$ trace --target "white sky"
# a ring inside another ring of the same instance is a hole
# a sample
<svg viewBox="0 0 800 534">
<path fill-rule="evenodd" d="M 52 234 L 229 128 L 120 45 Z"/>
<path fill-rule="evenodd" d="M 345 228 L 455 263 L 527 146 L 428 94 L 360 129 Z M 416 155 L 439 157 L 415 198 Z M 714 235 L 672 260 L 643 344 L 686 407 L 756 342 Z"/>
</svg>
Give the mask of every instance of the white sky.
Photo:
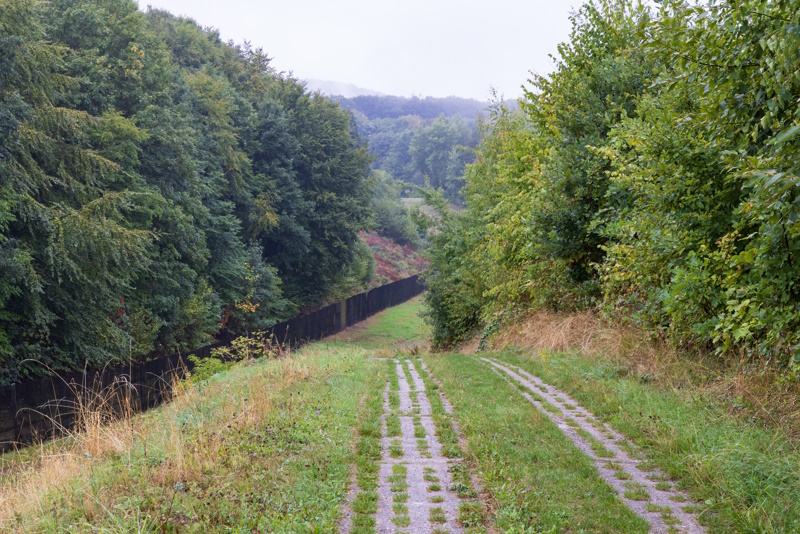
<svg viewBox="0 0 800 534">
<path fill-rule="evenodd" d="M 265 0 L 138 0 L 143 9 L 148 5 L 193 18 L 201 25 L 218 28 L 223 39 L 241 43 L 246 38 L 273 58 L 272 66 L 281 71 L 291 71 L 299 78 L 345 82 L 387 94 L 407 96 L 459 96 L 487 100 L 493 86 L 507 99 L 519 97 L 530 70 L 547 75 L 554 67 L 548 54 L 555 54 L 559 43 L 567 40 L 570 28 L 568 14 L 582 4 L 580 0 Z"/>
</svg>

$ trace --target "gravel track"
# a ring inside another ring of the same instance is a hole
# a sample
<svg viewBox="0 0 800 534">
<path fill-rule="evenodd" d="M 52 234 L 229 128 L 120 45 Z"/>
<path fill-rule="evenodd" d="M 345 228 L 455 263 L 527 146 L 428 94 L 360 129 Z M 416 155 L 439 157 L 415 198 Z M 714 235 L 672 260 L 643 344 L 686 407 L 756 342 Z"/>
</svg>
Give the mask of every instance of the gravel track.
<svg viewBox="0 0 800 534">
<path fill-rule="evenodd" d="M 524 388 L 520 393 L 552 421 L 577 447 L 594 461 L 600 475 L 616 492 L 626 505 L 651 525 L 651 533 L 672 533 L 701 534 L 706 532 L 693 515 L 683 510 L 689 500 L 687 495 L 675 489 L 664 474 L 645 466 L 643 456 L 623 436 L 598 420 L 565 393 L 520 368 L 484 357 L 480 360 L 490 365 L 493 370 L 505 378 L 510 384 Z"/>
<path fill-rule="evenodd" d="M 441 445 L 436 437 L 430 403 L 426 395 L 424 384 L 412 361 L 406 360 L 410 377 L 406 373 L 401 363 L 395 359 L 399 385 L 399 395 L 400 403 L 399 414 L 402 436 L 398 438 L 384 437 L 382 441 L 382 460 L 378 493 L 378 511 L 376 517 L 376 528 L 378 533 L 406 532 L 423 534 L 444 532 L 457 533 L 463 532 L 457 523 L 459 499 L 447 489 L 451 486 L 451 477 L 448 468 L 455 461 L 442 457 Z M 395 464 L 405 466 L 408 499 L 404 504 L 408 509 L 408 524 L 404 526 L 393 509 L 395 496 L 399 491 L 393 492 L 391 478 Z M 392 457 L 391 452 L 392 445 L 397 439 L 402 446 L 402 457 Z M 425 438 L 416 438 L 414 418 L 425 431 Z M 384 409 L 388 415 L 390 409 L 387 395 Z M 421 449 L 418 445 L 418 439 L 424 439 L 426 446 Z M 438 484 L 441 489 L 430 489 L 432 483 Z M 416 404 L 412 399 L 412 393 L 416 393 Z"/>
</svg>

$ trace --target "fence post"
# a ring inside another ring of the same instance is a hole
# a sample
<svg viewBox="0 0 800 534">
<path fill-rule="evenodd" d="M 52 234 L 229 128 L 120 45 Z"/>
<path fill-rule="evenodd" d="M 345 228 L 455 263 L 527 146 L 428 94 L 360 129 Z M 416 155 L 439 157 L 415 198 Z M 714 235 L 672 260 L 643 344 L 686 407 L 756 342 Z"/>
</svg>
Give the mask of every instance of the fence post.
<svg viewBox="0 0 800 534">
<path fill-rule="evenodd" d="M 18 408 L 16 388 L 16 383 L 11 383 L 11 394 L 13 401 L 13 413 L 14 435 L 15 433 L 14 441 L 18 441 L 20 438 L 20 430 L 19 425 L 17 420 L 18 412 Z"/>
<path fill-rule="evenodd" d="M 340 303 L 340 321 L 339 330 L 345 330 L 347 327 L 346 301 L 346 299 L 343 299 Z"/>
</svg>

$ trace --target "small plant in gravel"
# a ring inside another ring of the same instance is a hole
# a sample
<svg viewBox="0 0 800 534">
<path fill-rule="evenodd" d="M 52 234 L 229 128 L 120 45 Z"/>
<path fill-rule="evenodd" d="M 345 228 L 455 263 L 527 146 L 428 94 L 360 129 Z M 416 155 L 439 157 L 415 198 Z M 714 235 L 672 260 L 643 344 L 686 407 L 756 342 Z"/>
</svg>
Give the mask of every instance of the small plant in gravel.
<svg viewBox="0 0 800 534">
<path fill-rule="evenodd" d="M 399 493 L 394 493 L 392 496 L 393 502 L 398 503 L 403 503 L 407 502 L 409 497 L 407 492 L 401 492 Z"/>
<path fill-rule="evenodd" d="M 390 490 L 393 494 L 394 503 L 393 508 L 394 516 L 392 520 L 395 525 L 403 527 L 408 526 L 410 520 L 408 514 L 408 507 L 404 504 L 408 499 L 408 495 L 407 491 L 408 485 L 406 481 L 407 475 L 407 467 L 403 464 L 396 464 L 392 466 L 392 474 L 387 478 L 390 483 Z"/>
<path fill-rule="evenodd" d="M 441 486 L 439 482 L 435 482 L 433 483 L 432 483 L 427 486 L 427 490 L 431 492 L 436 492 L 441 490 Z"/>
<path fill-rule="evenodd" d="M 446 518 L 445 513 L 443 508 L 439 507 L 435 507 L 430 509 L 429 514 L 429 520 L 434 523 L 446 523 Z"/>
<path fill-rule="evenodd" d="M 415 417 L 413 422 L 414 424 L 414 437 L 418 438 L 422 438 L 426 437 L 426 431 L 422 426 L 419 417 Z"/>
<path fill-rule="evenodd" d="M 357 514 L 353 519 L 353 534 L 373 534 L 375 531 L 376 521 L 374 516 L 361 514 Z"/>
<path fill-rule="evenodd" d="M 629 457 L 640 460 L 644 460 L 645 458 L 644 454 L 640 450 L 634 446 L 628 441 L 623 439 L 615 440 L 615 443 L 619 448 L 627 453 Z"/>
<path fill-rule="evenodd" d="M 641 501 L 648 500 L 650 497 L 649 493 L 644 485 L 640 483 L 634 482 L 627 482 L 624 484 L 625 488 L 624 497 L 633 500 L 637 501 Z"/>
<path fill-rule="evenodd" d="M 657 465 L 653 462 L 649 461 L 641 461 L 643 462 L 639 462 L 636 466 L 638 470 L 645 472 L 649 472 L 654 471 L 657 469 Z"/>
<path fill-rule="evenodd" d="M 399 393 L 393 390 L 389 392 L 388 396 L 389 400 L 390 409 L 394 411 L 399 410 L 399 404 L 400 406 L 399 397 Z"/>
<path fill-rule="evenodd" d="M 401 425 L 399 417 L 396 413 L 393 412 L 388 415 L 386 419 L 386 423 L 387 437 L 396 437 L 402 435 Z"/>
<path fill-rule="evenodd" d="M 406 377 L 409 382 L 410 387 L 412 394 L 416 388 L 415 388 L 410 371 L 409 366 L 409 361 L 407 358 L 403 358 L 400 362 L 403 368 Z"/>
<path fill-rule="evenodd" d="M 597 456 L 601 458 L 612 458 L 616 456 L 613 452 L 609 451 L 603 444 L 603 443 L 595 438 L 586 431 L 582 429 L 578 429 L 577 434 L 589 443 L 591 450 L 594 451 Z"/>
<path fill-rule="evenodd" d="M 390 391 L 399 391 L 399 377 L 397 374 L 396 369 L 397 361 L 390 358 L 387 362 L 387 370 L 389 378 L 390 386 Z"/>
<path fill-rule="evenodd" d="M 410 391 L 409 394 L 412 406 L 412 413 L 417 414 L 421 413 L 420 412 L 418 393 L 415 391 Z"/>
<path fill-rule="evenodd" d="M 563 416 L 563 412 L 555 406 L 546 401 L 542 401 L 541 404 L 544 409 L 549 412 L 555 415 L 559 416 Z"/>
<path fill-rule="evenodd" d="M 658 512 L 660 513 L 666 511 L 671 512 L 671 510 L 667 507 L 648 502 L 647 504 L 646 502 L 646 510 L 649 512 Z"/>
<path fill-rule="evenodd" d="M 633 477 L 632 476 L 631 474 L 626 472 L 626 471 L 619 470 L 614 473 L 615 478 L 622 480 L 629 480 Z"/>
<path fill-rule="evenodd" d="M 397 515 L 392 518 L 392 522 L 396 525 L 401 527 L 405 527 L 409 526 L 410 522 L 410 517 L 407 515 Z"/>
<path fill-rule="evenodd" d="M 404 492 L 408 489 L 408 485 L 405 480 L 405 479 L 400 481 L 390 482 L 390 489 L 392 492 L 399 493 Z"/>
<path fill-rule="evenodd" d="M 403 448 L 402 442 L 399 440 L 394 440 L 390 443 L 389 450 L 390 456 L 394 458 L 398 458 L 402 457 L 404 453 Z"/>
<path fill-rule="evenodd" d="M 477 497 L 477 493 L 473 487 L 468 467 L 462 463 L 451 465 L 448 469 L 452 476 L 453 480 L 450 490 L 454 492 L 461 499 L 473 498 Z"/>
</svg>

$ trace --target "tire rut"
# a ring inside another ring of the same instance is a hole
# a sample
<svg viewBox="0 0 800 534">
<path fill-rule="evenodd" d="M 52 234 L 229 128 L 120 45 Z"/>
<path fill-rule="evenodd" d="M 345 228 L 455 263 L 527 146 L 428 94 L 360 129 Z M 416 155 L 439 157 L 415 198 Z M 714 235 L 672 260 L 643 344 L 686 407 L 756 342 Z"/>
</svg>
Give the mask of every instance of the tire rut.
<svg viewBox="0 0 800 534">
<path fill-rule="evenodd" d="M 593 460 L 601 477 L 615 490 L 621 500 L 638 515 L 648 522 L 654 534 L 673 533 L 702 534 L 706 532 L 693 515 L 684 510 L 688 496 L 674 489 L 667 476 L 645 464 L 643 456 L 631 443 L 620 434 L 601 422 L 565 393 L 518 367 L 484 357 L 480 358 L 511 384 L 520 388 L 523 396 L 545 415 L 583 452 Z"/>
<path fill-rule="evenodd" d="M 386 431 L 382 440 L 382 461 L 380 469 L 378 493 L 378 509 L 376 517 L 376 529 L 379 534 L 409 532 L 424 534 L 429 533 L 461 533 L 463 529 L 457 524 L 459 500 L 449 489 L 452 483 L 449 467 L 455 462 L 442 456 L 442 446 L 436 436 L 430 403 L 427 397 L 424 383 L 411 360 L 400 361 L 395 360 L 399 386 L 399 409 L 397 415 L 400 421 L 401 436 L 397 438 L 388 437 Z M 391 410 L 387 394 L 384 418 L 390 415 Z M 408 369 L 408 376 L 404 367 L 404 362 Z"/>
</svg>

